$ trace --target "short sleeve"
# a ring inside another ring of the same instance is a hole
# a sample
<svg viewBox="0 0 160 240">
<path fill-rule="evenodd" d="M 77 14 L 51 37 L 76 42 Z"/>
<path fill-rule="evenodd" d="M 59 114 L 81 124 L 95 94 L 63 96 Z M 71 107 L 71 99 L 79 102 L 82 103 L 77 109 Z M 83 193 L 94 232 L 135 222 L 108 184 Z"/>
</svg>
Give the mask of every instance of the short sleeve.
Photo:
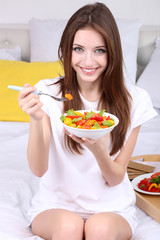
<svg viewBox="0 0 160 240">
<path fill-rule="evenodd" d="M 133 86 L 132 91 L 131 89 L 130 93 L 132 97 L 131 117 L 131 127 L 132 129 L 150 120 L 156 116 L 157 116 L 157 113 L 153 107 L 149 94 L 143 89 L 136 86 Z"/>
<path fill-rule="evenodd" d="M 54 83 L 59 79 L 57 78 L 53 79 L 49 79 L 41 80 L 34 86 L 38 89 L 38 91 L 44 92 L 42 93 L 46 93 L 50 95 L 55 95 L 56 97 L 57 93 L 57 89 L 58 90 L 55 85 L 51 85 Z M 53 99 L 49 97 L 44 95 L 40 95 L 40 99 L 43 104 L 42 109 L 50 118 L 51 113 L 52 115 L 50 108 L 52 104 L 52 108 L 55 109 L 56 107 L 56 104 L 54 100 L 53 102 Z M 55 106 L 53 106 L 54 104 Z"/>
</svg>

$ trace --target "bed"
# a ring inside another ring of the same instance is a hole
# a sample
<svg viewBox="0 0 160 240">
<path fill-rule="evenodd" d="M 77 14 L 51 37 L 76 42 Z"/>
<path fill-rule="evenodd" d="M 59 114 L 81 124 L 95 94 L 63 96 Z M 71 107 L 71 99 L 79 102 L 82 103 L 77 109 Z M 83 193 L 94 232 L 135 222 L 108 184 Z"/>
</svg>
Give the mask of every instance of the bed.
<svg viewBox="0 0 160 240">
<path fill-rule="evenodd" d="M 41 238 L 33 235 L 27 221 L 27 211 L 30 205 L 31 200 L 38 188 L 39 178 L 34 176 L 30 171 L 27 162 L 26 152 L 29 128 L 29 118 L 19 108 L 17 101 L 18 94 L 8 89 L 6 85 L 22 85 L 26 82 L 34 84 L 41 79 L 50 78 L 54 78 L 59 73 L 63 74 L 63 70 L 60 65 L 56 54 L 59 40 L 63 29 L 67 20 L 44 20 L 32 19 L 27 25 L 15 24 L 1 24 L 0 27 L 0 120 L 0 240 L 40 240 Z M 147 123 L 142 126 L 140 132 L 133 156 L 143 155 L 160 154 L 160 97 L 158 91 L 160 88 L 158 60 L 160 61 L 160 26 L 142 26 L 139 20 L 124 20 L 118 19 L 117 21 L 120 31 L 126 71 L 132 84 L 136 84 L 147 90 L 151 97 L 152 102 L 158 114 L 153 120 Z M 157 240 L 160 236 L 160 224 L 147 215 L 137 207 L 138 226 L 132 240 Z M 160 171 L 160 161 L 152 162 L 156 167 L 155 171 Z"/>
</svg>

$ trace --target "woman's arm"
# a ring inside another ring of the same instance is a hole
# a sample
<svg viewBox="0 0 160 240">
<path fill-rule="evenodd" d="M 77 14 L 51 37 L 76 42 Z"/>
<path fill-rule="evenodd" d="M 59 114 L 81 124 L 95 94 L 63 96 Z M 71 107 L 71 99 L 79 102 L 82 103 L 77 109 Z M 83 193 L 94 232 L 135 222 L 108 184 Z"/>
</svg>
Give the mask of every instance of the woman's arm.
<svg viewBox="0 0 160 240">
<path fill-rule="evenodd" d="M 109 185 L 112 186 L 116 185 L 121 183 L 124 177 L 127 167 L 132 155 L 137 139 L 140 128 L 140 126 L 134 128 L 131 133 L 127 141 L 114 161 L 113 160 L 110 155 L 108 151 L 109 134 L 95 141 L 87 139 L 80 139 L 74 136 L 67 133 L 73 139 L 78 142 L 85 145 L 93 154 L 95 157 L 103 175 Z"/>
<path fill-rule="evenodd" d="M 40 177 L 44 175 L 48 168 L 48 163 L 49 149 L 51 132 L 50 121 L 49 117 L 44 113 L 42 119 L 37 121 L 31 118 L 30 121 L 29 141 L 28 142 L 27 154 L 29 166 L 31 170 L 36 176 Z"/>
<path fill-rule="evenodd" d="M 109 153 L 103 154 L 104 155 L 95 153 L 95 157 L 96 157 L 98 163 L 103 175 L 105 178 L 108 184 L 113 186 L 119 184 L 123 180 L 125 173 L 127 169 L 128 164 L 131 158 L 134 148 L 136 144 L 137 139 L 140 128 L 141 127 L 137 127 L 133 129 L 127 141 L 114 161 L 113 160 L 110 156 Z"/>
<path fill-rule="evenodd" d="M 18 99 L 19 103 L 19 105 L 25 113 L 27 113 L 30 117 L 30 126 L 29 137 L 27 153 L 29 166 L 31 170 L 35 175 L 40 177 L 44 175 L 48 168 L 48 160 L 49 150 L 51 131 L 50 120 L 49 118 L 44 112 L 41 108 L 43 104 L 41 103 L 38 95 L 33 93 L 34 90 L 35 92 L 35 88 L 30 86 L 29 84 L 25 84 L 24 89 L 20 91 Z"/>
</svg>

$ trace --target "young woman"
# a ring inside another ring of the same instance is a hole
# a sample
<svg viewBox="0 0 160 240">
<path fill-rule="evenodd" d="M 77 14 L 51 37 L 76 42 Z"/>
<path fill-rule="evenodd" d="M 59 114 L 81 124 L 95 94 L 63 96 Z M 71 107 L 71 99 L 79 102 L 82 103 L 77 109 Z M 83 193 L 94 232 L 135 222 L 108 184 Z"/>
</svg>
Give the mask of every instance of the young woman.
<svg viewBox="0 0 160 240">
<path fill-rule="evenodd" d="M 130 85 L 126 88 L 123 76 L 123 69 L 122 52 L 119 34 L 116 23 L 110 11 L 104 4 L 98 3 L 87 5 L 78 10 L 69 20 L 62 36 L 59 49 L 59 56 L 64 66 L 65 76 L 60 78 L 40 81 L 35 87 L 52 95 L 63 96 L 67 93 L 72 93 L 73 101 L 57 102 L 46 96 L 39 97 L 32 92 L 36 89 L 27 83 L 19 95 L 19 104 L 23 111 L 30 115 L 30 132 L 28 146 L 28 160 L 31 171 L 37 176 L 41 177 L 40 188 L 32 202 L 32 206 L 29 212 L 29 217 L 33 233 L 45 239 L 60 240 L 68 239 L 73 240 L 112 240 L 125 240 L 130 239 L 136 228 L 135 194 L 127 175 L 126 170 L 134 149 L 141 124 L 155 116 L 150 99 L 145 91 L 134 86 Z M 95 141 L 85 138 L 81 139 L 69 134 L 64 130 L 60 121 L 60 116 L 67 110 L 72 108 L 75 110 L 80 109 L 100 110 L 105 109 L 119 118 L 119 124 L 111 133 Z"/>
</svg>

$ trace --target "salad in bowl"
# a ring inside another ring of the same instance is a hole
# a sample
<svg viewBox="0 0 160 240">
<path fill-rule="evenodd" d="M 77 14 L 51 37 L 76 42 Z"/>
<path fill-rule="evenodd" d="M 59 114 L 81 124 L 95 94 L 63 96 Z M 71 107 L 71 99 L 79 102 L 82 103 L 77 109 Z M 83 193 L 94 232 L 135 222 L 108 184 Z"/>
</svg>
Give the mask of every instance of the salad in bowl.
<svg viewBox="0 0 160 240">
<path fill-rule="evenodd" d="M 117 117 L 115 115 L 108 113 L 104 110 L 100 111 L 84 110 L 76 110 L 70 109 L 64 114 L 60 117 L 62 123 L 67 131 L 72 134 L 76 136 L 81 138 L 85 137 L 90 139 L 95 140 L 109 133 L 110 132 L 118 125 L 119 121 Z"/>
</svg>

